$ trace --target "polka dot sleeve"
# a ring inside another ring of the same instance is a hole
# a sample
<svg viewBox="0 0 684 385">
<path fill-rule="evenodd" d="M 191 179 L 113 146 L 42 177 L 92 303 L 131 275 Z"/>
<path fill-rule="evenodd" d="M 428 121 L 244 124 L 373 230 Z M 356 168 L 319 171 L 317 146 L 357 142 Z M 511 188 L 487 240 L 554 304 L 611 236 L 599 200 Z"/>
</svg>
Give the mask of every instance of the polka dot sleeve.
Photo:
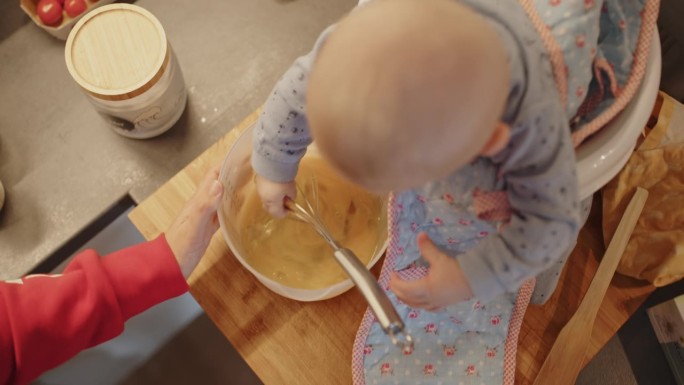
<svg viewBox="0 0 684 385">
<path fill-rule="evenodd" d="M 333 27 L 331 25 L 319 37 L 312 51 L 306 55 L 299 57 L 281 78 L 276 85 L 264 106 L 263 112 L 254 129 L 253 144 L 252 165 L 256 173 L 270 180 L 277 182 L 288 182 L 294 180 L 300 159 L 304 156 L 307 147 L 312 141 L 307 121 L 305 108 L 307 83 L 311 66 L 321 46 Z"/>
<path fill-rule="evenodd" d="M 500 229 L 499 235 L 485 239 L 475 248 L 459 256 L 461 266 L 468 277 L 478 277 L 469 281 L 479 300 L 485 300 L 503 292 L 514 292 L 527 279 L 535 276 L 561 257 L 574 245 L 580 226 L 580 213 L 575 159 L 568 126 L 562 118 L 564 114 L 559 109 L 561 104 L 547 102 L 534 106 L 529 106 L 524 113 L 525 117 L 512 127 L 512 139 L 500 159 L 500 173 L 504 181 L 512 211 L 511 221 Z"/>
</svg>

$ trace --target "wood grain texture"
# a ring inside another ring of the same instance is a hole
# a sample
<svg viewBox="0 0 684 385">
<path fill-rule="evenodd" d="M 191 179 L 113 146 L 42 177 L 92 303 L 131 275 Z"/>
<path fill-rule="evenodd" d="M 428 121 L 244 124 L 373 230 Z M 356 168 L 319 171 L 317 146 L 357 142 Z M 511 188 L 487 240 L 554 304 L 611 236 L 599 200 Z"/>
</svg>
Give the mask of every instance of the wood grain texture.
<svg viewBox="0 0 684 385">
<path fill-rule="evenodd" d="M 75 79 L 81 86 L 90 91 L 107 90 L 115 91 L 136 89 L 158 72 L 167 54 L 168 48 L 163 28 L 157 19 L 147 11 L 130 4 L 115 4 L 96 10 L 85 18 L 88 22 L 77 23 L 67 43 L 70 47 L 66 51 L 65 57 L 69 66 L 80 76 Z"/>
<path fill-rule="evenodd" d="M 584 296 L 598 267 L 600 261 L 597 257 L 605 253 L 601 224 L 601 199 L 598 193 L 594 198 L 592 209 L 587 222 L 580 232 L 577 244 L 570 257 L 561 275 L 556 291 L 545 305 L 529 305 L 525 315 L 519 338 L 515 384 L 532 385 L 556 338 L 563 327 L 577 310 L 581 300 Z M 651 284 L 615 273 L 601 305 L 593 329 L 590 344 L 584 356 L 582 367 L 600 350 L 655 289 Z"/>
<path fill-rule="evenodd" d="M 266 385 L 312 384 L 351 384 L 351 351 L 354 338 L 366 306 L 364 299 L 353 289 L 338 297 L 318 303 L 301 303 L 278 296 L 264 287 L 232 256 L 221 235 L 217 232 L 202 261 L 189 280 L 191 292 L 212 320 Z M 600 199 L 594 199 L 594 207 L 562 274 L 556 292 L 544 306 L 528 306 L 519 338 L 516 384 L 532 384 L 557 335 L 576 310 L 598 267 L 596 256 L 604 255 L 600 216 Z M 192 194 L 201 178 L 210 167 L 220 163 L 239 134 L 256 121 L 260 111 L 256 111 L 171 179 L 130 213 L 129 217 L 146 239 L 152 239 L 166 229 Z M 643 282 L 617 275 L 613 279 L 598 314 L 585 360 L 592 358 L 655 288 Z M 382 264 L 381 260 L 373 270 L 376 277 Z"/>
<path fill-rule="evenodd" d="M 535 380 L 533 385 L 543 385 L 551 383 L 559 385 L 571 385 L 575 383 L 583 362 L 584 355 L 591 341 L 591 335 L 596 317 L 602 301 L 608 288 L 616 269 L 639 218 L 648 197 L 647 189 L 637 188 L 635 193 L 631 200 L 603 257 L 587 291 L 584 296 L 577 311 L 563 328 L 554 343 Z"/>
<path fill-rule="evenodd" d="M 301 303 L 281 297 L 265 288 L 235 259 L 218 232 L 213 238 L 208 250 L 198 267 L 190 278 L 191 292 L 211 319 L 230 341 L 265 384 L 351 384 L 351 350 L 353 339 L 366 307 L 364 298 L 353 289 L 335 299 L 314 303 Z M 147 239 L 154 238 L 168 227 L 195 190 L 198 183 L 209 168 L 220 163 L 238 135 L 255 122 L 259 111 L 252 114 L 131 212 L 129 218 Z M 377 277 L 381 261 L 373 271 Z"/>
</svg>

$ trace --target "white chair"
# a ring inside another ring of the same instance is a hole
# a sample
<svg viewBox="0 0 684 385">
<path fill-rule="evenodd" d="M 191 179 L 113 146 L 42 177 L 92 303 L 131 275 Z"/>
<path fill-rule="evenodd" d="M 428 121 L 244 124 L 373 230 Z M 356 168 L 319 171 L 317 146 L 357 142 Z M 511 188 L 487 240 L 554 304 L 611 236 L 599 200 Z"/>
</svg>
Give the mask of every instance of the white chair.
<svg viewBox="0 0 684 385">
<path fill-rule="evenodd" d="M 607 183 L 623 168 L 633 151 L 636 141 L 643 130 L 650 116 L 658 94 L 661 72 L 661 48 L 658 34 L 655 30 L 649 54 L 646 71 L 640 87 L 634 97 L 616 118 L 579 146 L 576 152 L 579 189 L 579 195 L 582 200 L 588 199 L 597 191 Z"/>
<path fill-rule="evenodd" d="M 624 167 L 632 152 L 638 138 L 650 117 L 659 89 L 662 62 L 659 35 L 656 28 L 654 32 L 645 74 L 641 84 L 635 96 L 619 114 L 608 124 L 581 144 L 576 151 L 579 194 L 584 206 L 588 207 L 592 195 L 607 183 Z M 371 0 L 359 0 L 359 5 Z"/>
</svg>

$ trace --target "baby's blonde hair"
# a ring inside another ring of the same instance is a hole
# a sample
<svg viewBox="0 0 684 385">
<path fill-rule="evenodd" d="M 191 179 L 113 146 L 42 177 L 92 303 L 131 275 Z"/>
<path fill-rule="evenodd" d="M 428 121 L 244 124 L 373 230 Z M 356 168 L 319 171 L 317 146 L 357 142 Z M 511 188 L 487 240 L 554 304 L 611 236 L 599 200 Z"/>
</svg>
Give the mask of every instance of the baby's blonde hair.
<svg viewBox="0 0 684 385">
<path fill-rule="evenodd" d="M 323 155 L 346 177 L 373 190 L 383 191 L 407 189 L 446 176 L 479 154 L 491 136 L 503 110 L 509 82 L 505 51 L 492 27 L 479 15 L 454 0 L 376 0 L 355 10 L 338 24 L 322 48 L 312 69 L 307 96 L 307 113 L 313 136 Z"/>
</svg>

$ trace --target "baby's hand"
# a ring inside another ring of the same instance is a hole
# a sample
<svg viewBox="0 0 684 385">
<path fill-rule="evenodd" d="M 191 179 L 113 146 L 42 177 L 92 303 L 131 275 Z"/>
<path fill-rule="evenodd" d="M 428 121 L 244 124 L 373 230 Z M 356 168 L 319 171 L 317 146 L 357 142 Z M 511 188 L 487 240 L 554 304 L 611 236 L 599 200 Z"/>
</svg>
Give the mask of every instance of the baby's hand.
<svg viewBox="0 0 684 385">
<path fill-rule="evenodd" d="M 423 308 L 433 312 L 445 306 L 457 303 L 472 297 L 473 293 L 457 261 L 441 252 L 430 239 L 424 231 L 417 236 L 418 247 L 423 257 L 430 265 L 428 274 L 423 278 L 416 280 L 409 281 L 401 279 L 396 273 L 392 273 L 389 288 L 396 294 L 399 299 L 411 307 Z"/>
<path fill-rule="evenodd" d="M 259 175 L 257 175 L 255 180 L 257 191 L 261 199 L 264 208 L 272 217 L 281 218 L 287 214 L 284 204 L 285 197 L 289 197 L 294 200 L 296 197 L 296 189 L 295 182 L 280 183 L 271 181 Z"/>
</svg>

